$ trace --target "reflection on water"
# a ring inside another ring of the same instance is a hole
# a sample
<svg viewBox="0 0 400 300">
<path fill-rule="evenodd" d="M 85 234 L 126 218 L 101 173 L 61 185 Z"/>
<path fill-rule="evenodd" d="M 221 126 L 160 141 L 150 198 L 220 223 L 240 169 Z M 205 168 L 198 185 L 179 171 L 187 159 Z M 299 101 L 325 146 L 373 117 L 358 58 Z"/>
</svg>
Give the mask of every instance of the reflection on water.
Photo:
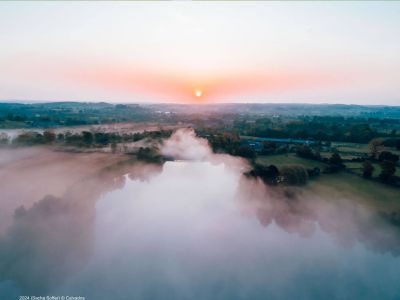
<svg viewBox="0 0 400 300">
<path fill-rule="evenodd" d="M 221 164 L 176 162 L 169 162 L 164 165 L 163 172 L 149 182 L 127 181 L 124 188 L 104 196 L 97 204 L 95 254 L 82 272 L 68 281 L 59 291 L 65 293 L 72 290 L 84 295 L 91 295 L 97 299 L 119 298 L 140 299 L 267 299 L 394 299 L 400 295 L 398 280 L 400 273 L 400 259 L 390 254 L 378 254 L 356 238 L 353 233 L 360 234 L 355 227 L 373 219 L 367 212 L 351 212 L 351 218 L 366 219 L 361 223 L 349 220 L 340 208 L 326 207 L 319 203 L 320 214 L 316 215 L 312 206 L 299 205 L 301 199 L 281 198 L 274 192 L 263 196 L 263 204 L 250 202 L 260 202 L 259 194 L 265 193 L 257 182 L 244 182 L 240 175 Z M 346 228 L 351 231 L 346 238 L 353 238 L 351 246 L 338 243 L 340 235 Z M 324 213 L 327 219 L 325 223 L 320 222 Z M 256 214 L 251 213 L 255 208 Z"/>
<path fill-rule="evenodd" d="M 13 223 L 9 227 L 6 232 L 0 236 L 0 299 L 11 299 L 23 294 L 46 295 L 70 276 L 80 271 L 89 259 L 93 252 L 95 211 L 95 203 L 102 194 L 123 187 L 126 179 L 124 175 L 129 171 L 129 177 L 133 180 L 147 180 L 155 174 L 161 171 L 161 166 L 157 165 L 135 163 L 134 165 L 126 164 L 119 165 L 114 169 L 106 169 L 92 177 L 81 180 L 70 186 L 62 197 L 46 196 L 27 209 L 23 205 L 15 210 Z M 24 183 L 21 183 L 21 188 L 25 188 Z"/>
<path fill-rule="evenodd" d="M 85 197 L 92 201 L 66 201 L 47 198 L 30 209 L 17 211 L 14 222 L 5 238 L 0 241 L 1 258 L 5 258 L 0 265 L 3 280 L 0 284 L 0 296 L 19 295 L 26 291 L 56 295 L 78 295 L 93 299 L 400 299 L 400 285 L 399 230 L 380 216 L 348 201 L 334 201 L 296 189 L 286 190 L 266 188 L 261 182 L 244 178 L 239 171 L 224 164 L 212 164 L 208 162 L 166 162 L 162 170 L 142 168 L 105 176 L 85 184 L 83 191 L 68 193 L 64 198 Z M 34 276 L 20 271 L 25 265 Z M 28 238 L 31 244 L 17 247 Z M 42 271 L 43 278 L 36 275 L 38 270 Z M 49 246 L 49 239 L 58 246 Z M 100 183 L 103 189 L 93 189 Z M 59 249 L 62 240 L 64 249 Z"/>
</svg>

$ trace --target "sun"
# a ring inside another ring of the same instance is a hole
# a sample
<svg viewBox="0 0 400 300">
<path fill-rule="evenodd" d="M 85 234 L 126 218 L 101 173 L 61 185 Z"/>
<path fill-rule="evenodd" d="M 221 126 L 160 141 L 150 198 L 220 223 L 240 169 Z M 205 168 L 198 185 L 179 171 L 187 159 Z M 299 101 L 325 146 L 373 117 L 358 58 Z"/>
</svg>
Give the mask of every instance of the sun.
<svg viewBox="0 0 400 300">
<path fill-rule="evenodd" d="M 196 90 L 195 91 L 195 96 L 197 97 L 201 97 L 203 93 L 202 92 L 202 91 L 198 89 Z"/>
</svg>

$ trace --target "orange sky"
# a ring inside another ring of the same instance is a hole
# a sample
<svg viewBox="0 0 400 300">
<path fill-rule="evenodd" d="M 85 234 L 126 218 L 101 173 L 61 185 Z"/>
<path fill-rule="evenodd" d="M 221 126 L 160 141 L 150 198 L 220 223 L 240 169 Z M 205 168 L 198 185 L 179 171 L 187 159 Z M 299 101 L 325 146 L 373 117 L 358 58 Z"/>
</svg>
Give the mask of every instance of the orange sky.
<svg viewBox="0 0 400 300">
<path fill-rule="evenodd" d="M 242 71 L 237 74 L 233 73 L 204 76 L 195 76 L 188 74 L 178 74 L 149 71 L 143 68 L 125 68 L 121 66 L 96 64 L 98 65 L 75 66 L 61 70 L 57 73 L 62 75 L 64 80 L 79 82 L 83 86 L 108 89 L 119 91 L 149 95 L 155 98 L 169 100 L 173 99 L 178 102 L 202 103 L 214 102 L 222 99 L 241 94 L 246 95 L 262 92 L 276 92 L 306 89 L 315 86 L 323 87 L 338 84 L 343 78 L 339 79 L 328 73 L 282 71 L 278 72 Z M 195 91 L 201 91 L 201 97 L 196 96 Z"/>
<path fill-rule="evenodd" d="M 245 1 L 229 2 L 77 2 L 48 2 L 0 3 L 0 99 L 37 100 L 70 100 L 124 102 L 179 102 L 184 103 L 243 102 L 284 102 L 394 104 L 399 106 L 398 79 L 400 75 L 400 17 L 400 2 L 378 4 L 374 2 L 356 3 L 332 2 L 249 2 Z M 195 91 L 201 91 L 201 98 L 195 95 Z"/>
</svg>

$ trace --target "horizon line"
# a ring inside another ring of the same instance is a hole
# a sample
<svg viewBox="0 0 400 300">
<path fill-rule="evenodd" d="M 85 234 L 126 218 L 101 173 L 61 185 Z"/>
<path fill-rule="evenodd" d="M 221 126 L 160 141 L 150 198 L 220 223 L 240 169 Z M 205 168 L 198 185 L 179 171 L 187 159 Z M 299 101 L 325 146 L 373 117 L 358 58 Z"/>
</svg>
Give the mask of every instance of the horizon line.
<svg viewBox="0 0 400 300">
<path fill-rule="evenodd" d="M 89 104 L 87 103 L 95 104 L 104 103 L 117 105 L 119 104 L 128 105 L 132 104 L 141 105 L 171 105 L 194 106 L 206 106 L 229 105 L 271 105 L 333 105 L 354 106 L 377 107 L 400 107 L 400 104 L 396 105 L 392 104 L 364 104 L 348 103 L 348 104 L 337 102 L 338 103 L 317 102 L 319 103 L 301 102 L 221 102 L 213 103 L 207 102 L 199 103 L 171 102 L 152 102 L 148 101 L 144 102 L 119 102 L 99 100 L 33 100 L 19 100 L 15 99 L 7 100 L 0 99 L 0 103 L 19 104 L 34 104 L 57 103 L 82 103 Z"/>
</svg>

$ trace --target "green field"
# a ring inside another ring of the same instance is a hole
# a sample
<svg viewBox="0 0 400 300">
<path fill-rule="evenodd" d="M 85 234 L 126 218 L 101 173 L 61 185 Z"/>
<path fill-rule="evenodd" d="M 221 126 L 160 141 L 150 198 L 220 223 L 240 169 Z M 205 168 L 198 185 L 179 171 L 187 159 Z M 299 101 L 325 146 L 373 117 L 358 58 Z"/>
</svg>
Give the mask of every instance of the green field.
<svg viewBox="0 0 400 300">
<path fill-rule="evenodd" d="M 334 174 L 322 174 L 318 177 L 310 181 L 302 190 L 305 196 L 314 197 L 323 197 L 332 201 L 352 200 L 376 210 L 389 212 L 400 209 L 400 189 L 370 180 L 367 180 L 355 175 L 344 172 Z M 278 168 L 284 165 L 293 164 L 299 164 L 303 165 L 307 168 L 318 167 L 322 170 L 326 165 L 320 162 L 301 158 L 292 153 L 287 155 L 258 156 L 257 162 L 264 165 L 275 164 Z M 361 166 L 361 163 L 349 163 L 351 168 Z M 376 174 L 380 173 L 380 167 L 376 165 Z M 400 173 L 399 167 L 396 174 Z"/>
<path fill-rule="evenodd" d="M 355 156 L 354 154 L 349 154 L 341 152 L 339 152 L 340 155 L 342 159 L 352 159 L 356 157 L 360 157 L 359 156 Z M 331 152 L 320 152 L 321 157 L 328 158 L 330 158 L 331 157 L 333 153 Z"/>
<path fill-rule="evenodd" d="M 331 145 L 332 147 L 336 148 L 339 153 L 341 153 L 341 156 L 345 155 L 349 155 L 353 153 L 358 155 L 367 154 L 367 156 L 370 152 L 368 145 L 369 144 L 348 143 L 333 142 Z M 400 155 L 400 151 L 392 147 L 385 147 L 384 151 L 389 151 L 395 154 Z"/>
<path fill-rule="evenodd" d="M 333 142 L 331 145 L 331 146 L 336 148 L 339 152 L 349 152 L 364 153 L 368 154 L 369 152 L 368 144 L 349 143 Z"/>
<path fill-rule="evenodd" d="M 347 169 L 354 171 L 360 175 L 362 175 L 362 163 L 360 162 L 346 162 L 345 164 Z M 380 165 L 377 163 L 373 163 L 374 168 L 373 177 L 376 177 L 380 175 L 381 169 Z M 397 166 L 395 175 L 398 176 L 400 176 L 400 168 L 398 167 Z"/>
<path fill-rule="evenodd" d="M 393 187 L 369 180 L 364 179 L 355 175 L 342 172 L 335 174 L 324 174 L 314 180 L 311 180 L 305 188 L 306 193 L 326 197 L 332 200 L 354 200 L 376 210 L 390 212 L 400 209 L 400 192 L 398 188 Z"/>
<path fill-rule="evenodd" d="M 294 164 L 299 165 L 304 165 L 304 167 L 309 168 L 320 167 L 318 168 L 322 169 L 326 166 L 325 164 L 318 161 L 310 160 L 299 157 L 295 154 L 291 153 L 287 154 L 281 154 L 277 155 L 261 156 L 261 155 L 257 158 L 256 162 L 264 165 L 270 165 L 272 164 L 277 166 L 278 168 L 284 165 L 292 165 Z"/>
<path fill-rule="evenodd" d="M 23 122 L 14 121 L 6 120 L 2 120 L 0 124 L 0 128 L 3 129 L 23 128 L 27 127 L 25 126 L 27 125 Z"/>
</svg>

